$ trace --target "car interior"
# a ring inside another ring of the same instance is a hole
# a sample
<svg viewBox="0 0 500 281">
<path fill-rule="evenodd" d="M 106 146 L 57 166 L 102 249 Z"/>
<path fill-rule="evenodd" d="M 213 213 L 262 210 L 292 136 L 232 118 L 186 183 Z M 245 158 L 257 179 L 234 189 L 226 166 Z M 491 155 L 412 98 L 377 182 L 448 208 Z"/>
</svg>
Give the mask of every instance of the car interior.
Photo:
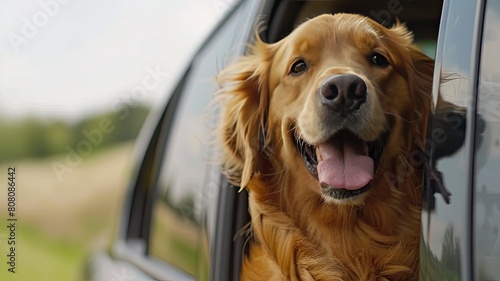
<svg viewBox="0 0 500 281">
<path fill-rule="evenodd" d="M 442 1 L 418 1 L 418 3 L 410 1 L 373 1 L 365 2 L 361 5 L 355 1 L 281 1 L 271 10 L 272 20 L 267 24 L 267 28 L 261 35 L 264 40 L 271 43 L 275 42 L 288 35 L 296 26 L 309 19 L 321 14 L 328 13 L 355 13 L 365 15 L 370 17 L 386 27 L 391 27 L 398 21 L 405 23 L 408 28 L 413 31 L 415 41 L 428 55 L 433 56 L 438 33 L 442 5 Z"/>
</svg>

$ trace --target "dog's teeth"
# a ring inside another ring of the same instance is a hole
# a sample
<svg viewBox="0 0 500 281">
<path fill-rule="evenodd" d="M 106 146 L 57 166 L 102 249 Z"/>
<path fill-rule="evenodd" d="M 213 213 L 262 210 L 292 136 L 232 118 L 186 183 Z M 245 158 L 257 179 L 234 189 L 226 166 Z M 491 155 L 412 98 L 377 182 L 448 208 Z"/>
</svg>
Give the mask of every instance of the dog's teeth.
<svg viewBox="0 0 500 281">
<path fill-rule="evenodd" d="M 317 157 L 318 163 L 322 161 L 323 159 L 318 147 L 315 147 L 316 159 Z"/>
</svg>

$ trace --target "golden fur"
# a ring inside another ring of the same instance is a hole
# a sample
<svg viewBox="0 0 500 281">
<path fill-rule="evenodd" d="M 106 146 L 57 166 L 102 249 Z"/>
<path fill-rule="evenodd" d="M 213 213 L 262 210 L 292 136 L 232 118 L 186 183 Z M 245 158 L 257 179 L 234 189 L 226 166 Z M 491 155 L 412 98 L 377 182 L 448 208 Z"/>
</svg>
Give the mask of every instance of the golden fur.
<svg viewBox="0 0 500 281">
<path fill-rule="evenodd" d="M 402 24 L 387 29 L 367 18 L 358 15 L 337 14 L 319 16 L 302 24 L 286 38 L 274 44 L 267 44 L 257 39 L 250 53 L 220 73 L 218 77 L 223 105 L 221 135 L 224 142 L 224 169 L 231 182 L 248 190 L 253 236 L 250 242 L 249 255 L 245 258 L 241 275 L 241 280 L 417 280 L 420 236 L 420 215 L 422 180 L 422 164 L 418 157 L 422 147 L 431 100 L 430 96 L 433 67 L 433 60 L 422 54 L 412 43 L 412 36 Z M 336 126 L 323 121 L 327 112 L 315 102 L 317 89 L 328 76 L 341 73 L 352 73 L 362 77 L 368 89 L 366 116 L 356 133 L 366 140 L 374 140 L 381 132 L 390 128 L 390 134 L 369 191 L 346 201 L 327 198 L 321 194 L 319 181 L 307 171 L 295 145 L 294 134 L 299 134 L 310 143 L 316 143 L 328 137 L 328 126 Z M 299 57 L 304 57 L 309 63 L 309 69 L 300 75 L 289 75 L 290 65 Z M 368 56 L 375 50 L 384 55 L 391 64 L 386 67 L 378 67 L 370 63 Z"/>
</svg>

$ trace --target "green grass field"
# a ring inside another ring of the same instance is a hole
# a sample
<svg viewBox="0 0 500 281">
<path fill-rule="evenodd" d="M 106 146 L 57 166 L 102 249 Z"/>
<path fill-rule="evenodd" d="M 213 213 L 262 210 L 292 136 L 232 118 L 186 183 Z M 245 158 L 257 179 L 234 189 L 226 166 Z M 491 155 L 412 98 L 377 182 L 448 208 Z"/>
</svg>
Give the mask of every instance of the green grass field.
<svg viewBox="0 0 500 281">
<path fill-rule="evenodd" d="M 79 280 L 82 272 L 82 266 L 84 263 L 86 250 L 82 245 L 69 240 L 63 241 L 43 234 L 31 227 L 25 227 L 23 226 L 18 228 L 16 255 L 16 272 L 12 273 L 8 271 L 9 265 L 3 262 L 0 274 L 0 280 Z M 6 259 L 5 255 L 8 251 L 7 247 L 3 244 L 2 251 L 2 258 Z"/>
<path fill-rule="evenodd" d="M 64 163 L 66 154 L 43 160 L 26 160 L 0 165 L 0 182 L 6 182 L 7 174 L 7 167 L 16 166 L 16 259 L 16 273 L 9 272 L 8 257 L 9 252 L 8 237 L 9 233 L 7 219 L 7 189 L 0 188 L 0 280 L 11 281 L 46 281 L 82 281 L 85 262 L 91 252 L 108 247 L 114 230 L 127 178 L 127 168 L 126 164 L 131 152 L 131 144 L 125 144 L 103 151 L 96 152 L 84 158 L 80 164 L 64 175 L 63 180 L 59 180 L 52 166 L 55 161 Z"/>
</svg>

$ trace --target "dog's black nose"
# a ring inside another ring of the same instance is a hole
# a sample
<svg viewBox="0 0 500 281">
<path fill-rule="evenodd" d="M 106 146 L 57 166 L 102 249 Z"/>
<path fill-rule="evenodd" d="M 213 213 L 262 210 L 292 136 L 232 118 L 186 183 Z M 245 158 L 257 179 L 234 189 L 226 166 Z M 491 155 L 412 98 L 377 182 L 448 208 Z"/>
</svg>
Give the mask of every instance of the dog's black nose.
<svg viewBox="0 0 500 281">
<path fill-rule="evenodd" d="M 363 79 L 356 75 L 350 74 L 340 74 L 338 75 L 334 75 L 326 79 L 321 86 L 319 91 L 320 93 L 320 98 L 322 103 L 333 111 L 345 114 L 350 113 L 358 109 L 366 100 L 367 88 Z"/>
</svg>

